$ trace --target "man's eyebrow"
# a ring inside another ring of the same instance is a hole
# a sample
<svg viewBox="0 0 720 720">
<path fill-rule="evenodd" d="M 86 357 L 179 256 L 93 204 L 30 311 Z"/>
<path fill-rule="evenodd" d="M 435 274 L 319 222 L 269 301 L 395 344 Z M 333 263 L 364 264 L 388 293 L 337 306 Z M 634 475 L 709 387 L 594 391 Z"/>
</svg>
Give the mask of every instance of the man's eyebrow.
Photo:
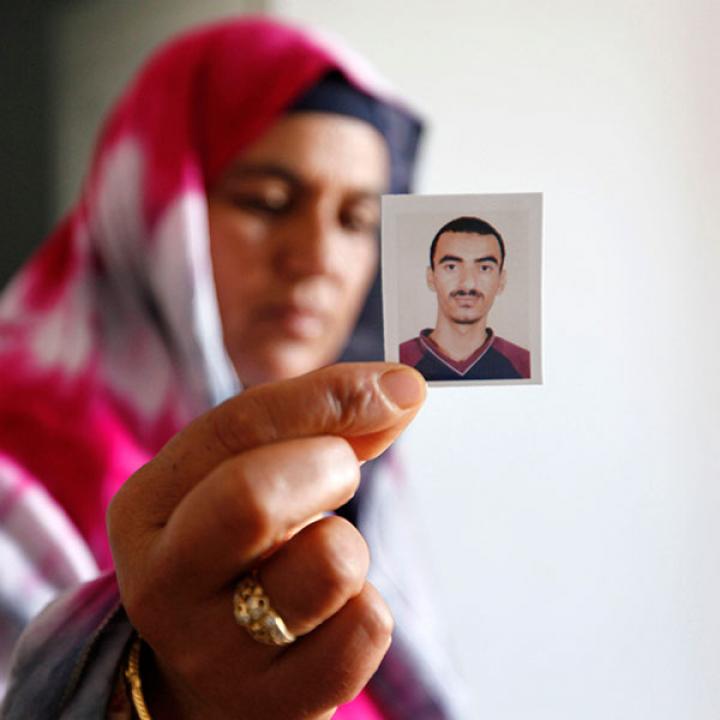
<svg viewBox="0 0 720 720">
<path fill-rule="evenodd" d="M 447 254 L 442 256 L 438 262 L 440 264 L 447 262 L 454 262 L 459 263 L 464 262 L 463 258 L 456 256 Z M 499 261 L 496 257 L 492 255 L 488 255 L 480 258 L 475 258 L 472 262 L 479 263 L 485 263 L 492 262 L 499 266 Z"/>
<path fill-rule="evenodd" d="M 445 254 L 447 255 L 442 256 L 438 262 L 442 264 L 446 262 L 463 262 L 462 258 L 461 258 L 457 256 L 451 255 Z"/>
</svg>

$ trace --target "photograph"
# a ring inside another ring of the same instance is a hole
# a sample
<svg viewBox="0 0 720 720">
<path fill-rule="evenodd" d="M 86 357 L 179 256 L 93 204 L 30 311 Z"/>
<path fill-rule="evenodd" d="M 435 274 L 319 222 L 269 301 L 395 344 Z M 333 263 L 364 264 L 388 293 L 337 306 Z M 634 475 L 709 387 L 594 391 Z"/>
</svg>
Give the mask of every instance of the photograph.
<svg viewBox="0 0 720 720">
<path fill-rule="evenodd" d="M 384 196 L 382 202 L 382 238 L 383 292 L 386 360 L 403 362 L 417 369 L 431 383 L 541 383 L 541 267 L 542 193 L 519 193 L 509 194 Z"/>
</svg>

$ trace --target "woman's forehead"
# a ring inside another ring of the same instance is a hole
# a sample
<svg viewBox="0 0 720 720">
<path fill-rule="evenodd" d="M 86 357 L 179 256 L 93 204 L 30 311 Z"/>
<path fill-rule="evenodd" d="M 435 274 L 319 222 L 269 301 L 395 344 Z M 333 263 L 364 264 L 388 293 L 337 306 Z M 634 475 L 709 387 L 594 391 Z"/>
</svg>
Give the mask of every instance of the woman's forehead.
<svg viewBox="0 0 720 720">
<path fill-rule="evenodd" d="M 389 177 L 389 155 L 384 137 L 371 125 L 358 119 L 337 114 L 316 112 L 298 112 L 284 116 L 254 143 L 243 151 L 230 166 L 227 176 L 242 177 L 265 174 L 292 181 L 307 183 L 329 183 L 358 192 L 376 194 L 384 192 L 387 188 Z"/>
</svg>

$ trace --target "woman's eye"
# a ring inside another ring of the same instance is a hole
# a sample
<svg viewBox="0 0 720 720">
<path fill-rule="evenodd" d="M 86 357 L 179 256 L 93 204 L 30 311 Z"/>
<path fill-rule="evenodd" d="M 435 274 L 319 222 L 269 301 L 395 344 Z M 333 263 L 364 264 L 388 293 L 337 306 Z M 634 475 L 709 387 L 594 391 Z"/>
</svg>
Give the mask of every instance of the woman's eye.
<svg viewBox="0 0 720 720">
<path fill-rule="evenodd" d="M 341 215 L 341 222 L 343 227 L 354 233 L 360 233 L 375 236 L 379 230 L 379 219 L 375 213 L 366 213 L 357 211 L 355 212 L 349 211 Z"/>
<path fill-rule="evenodd" d="M 235 204 L 241 207 L 257 210 L 270 213 L 276 213 L 282 211 L 284 204 L 274 199 L 270 199 L 261 197 L 243 196 L 245 197 L 234 198 Z"/>
<path fill-rule="evenodd" d="M 289 209 L 291 202 L 288 195 L 279 193 L 236 193 L 230 197 L 235 206 L 242 208 L 269 214 L 281 214 Z"/>
<path fill-rule="evenodd" d="M 346 219 L 344 222 L 345 227 L 353 232 L 373 234 L 377 232 L 378 227 L 376 222 L 369 221 L 363 218 L 351 218 Z"/>
</svg>

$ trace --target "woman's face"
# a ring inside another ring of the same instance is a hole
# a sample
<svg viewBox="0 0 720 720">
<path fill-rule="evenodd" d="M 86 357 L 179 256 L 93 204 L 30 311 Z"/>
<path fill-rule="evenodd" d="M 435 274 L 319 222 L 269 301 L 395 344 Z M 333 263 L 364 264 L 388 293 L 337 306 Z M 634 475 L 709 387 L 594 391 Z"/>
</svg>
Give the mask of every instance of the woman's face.
<svg viewBox="0 0 720 720">
<path fill-rule="evenodd" d="M 225 344 L 241 381 L 247 386 L 302 374 L 334 360 L 351 333 L 376 267 L 380 193 L 386 189 L 389 175 L 389 158 L 384 140 L 377 130 L 359 120 L 339 115 L 305 112 L 286 115 L 238 158 L 208 194 L 209 225 L 212 260 Z"/>
</svg>

